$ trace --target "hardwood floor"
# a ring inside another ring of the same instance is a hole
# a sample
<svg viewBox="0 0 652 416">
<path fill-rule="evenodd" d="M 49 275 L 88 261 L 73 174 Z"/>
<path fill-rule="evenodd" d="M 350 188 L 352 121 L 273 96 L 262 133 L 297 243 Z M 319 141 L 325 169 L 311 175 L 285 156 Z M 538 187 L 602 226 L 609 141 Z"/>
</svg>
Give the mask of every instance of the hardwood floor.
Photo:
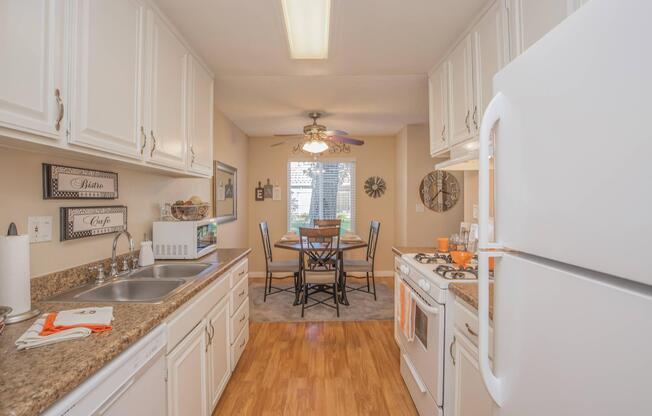
<svg viewBox="0 0 652 416">
<path fill-rule="evenodd" d="M 418 415 L 399 372 L 399 350 L 393 338 L 393 321 L 365 321 L 361 322 L 251 323 L 249 344 L 242 356 L 213 415 L 376 415 Z"/>
</svg>

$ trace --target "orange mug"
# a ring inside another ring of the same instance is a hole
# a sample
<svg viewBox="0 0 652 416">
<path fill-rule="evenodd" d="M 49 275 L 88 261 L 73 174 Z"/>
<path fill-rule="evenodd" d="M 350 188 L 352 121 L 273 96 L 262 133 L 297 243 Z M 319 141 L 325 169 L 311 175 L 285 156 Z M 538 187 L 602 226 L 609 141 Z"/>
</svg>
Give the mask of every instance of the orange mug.
<svg viewBox="0 0 652 416">
<path fill-rule="evenodd" d="M 449 239 L 445 237 L 443 238 L 439 238 L 437 239 L 438 245 L 438 251 L 441 252 L 448 252 L 449 250 Z"/>
</svg>

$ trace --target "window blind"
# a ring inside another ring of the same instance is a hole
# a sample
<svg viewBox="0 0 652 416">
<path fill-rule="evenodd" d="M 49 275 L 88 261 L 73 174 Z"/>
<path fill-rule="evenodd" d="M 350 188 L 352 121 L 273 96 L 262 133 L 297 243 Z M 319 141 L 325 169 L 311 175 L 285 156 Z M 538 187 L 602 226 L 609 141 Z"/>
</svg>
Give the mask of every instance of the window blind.
<svg viewBox="0 0 652 416">
<path fill-rule="evenodd" d="M 297 232 L 300 227 L 312 227 L 314 219 L 342 219 L 342 230 L 354 232 L 355 226 L 355 161 L 288 161 L 288 229 Z"/>
</svg>

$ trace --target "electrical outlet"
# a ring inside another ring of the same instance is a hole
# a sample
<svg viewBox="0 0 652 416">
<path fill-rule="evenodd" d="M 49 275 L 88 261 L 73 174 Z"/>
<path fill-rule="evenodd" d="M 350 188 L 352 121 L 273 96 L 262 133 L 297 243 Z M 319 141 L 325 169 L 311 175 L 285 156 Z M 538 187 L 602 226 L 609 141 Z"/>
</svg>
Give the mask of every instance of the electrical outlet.
<svg viewBox="0 0 652 416">
<path fill-rule="evenodd" d="M 52 240 L 52 216 L 39 216 L 37 217 L 28 217 L 28 228 L 30 243 L 44 242 Z"/>
<path fill-rule="evenodd" d="M 477 204 L 473 204 L 473 219 L 477 219 L 478 217 L 478 206 Z"/>
</svg>

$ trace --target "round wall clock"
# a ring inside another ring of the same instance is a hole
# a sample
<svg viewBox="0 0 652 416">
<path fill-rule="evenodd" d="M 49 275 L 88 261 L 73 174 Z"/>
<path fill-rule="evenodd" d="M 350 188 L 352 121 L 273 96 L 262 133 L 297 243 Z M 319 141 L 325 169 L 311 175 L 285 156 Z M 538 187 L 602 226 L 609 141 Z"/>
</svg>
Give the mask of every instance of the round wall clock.
<svg viewBox="0 0 652 416">
<path fill-rule="evenodd" d="M 380 177 L 376 176 L 372 176 L 367 179 L 364 184 L 364 189 L 367 195 L 373 198 L 379 198 L 385 193 L 386 189 L 386 184 L 384 180 Z"/>
<path fill-rule="evenodd" d="M 426 207 L 436 212 L 443 212 L 448 210 L 456 204 L 460 195 L 460 188 L 458 180 L 451 174 L 445 171 L 433 171 L 424 177 L 420 184 L 419 193 L 421 200 Z"/>
</svg>

